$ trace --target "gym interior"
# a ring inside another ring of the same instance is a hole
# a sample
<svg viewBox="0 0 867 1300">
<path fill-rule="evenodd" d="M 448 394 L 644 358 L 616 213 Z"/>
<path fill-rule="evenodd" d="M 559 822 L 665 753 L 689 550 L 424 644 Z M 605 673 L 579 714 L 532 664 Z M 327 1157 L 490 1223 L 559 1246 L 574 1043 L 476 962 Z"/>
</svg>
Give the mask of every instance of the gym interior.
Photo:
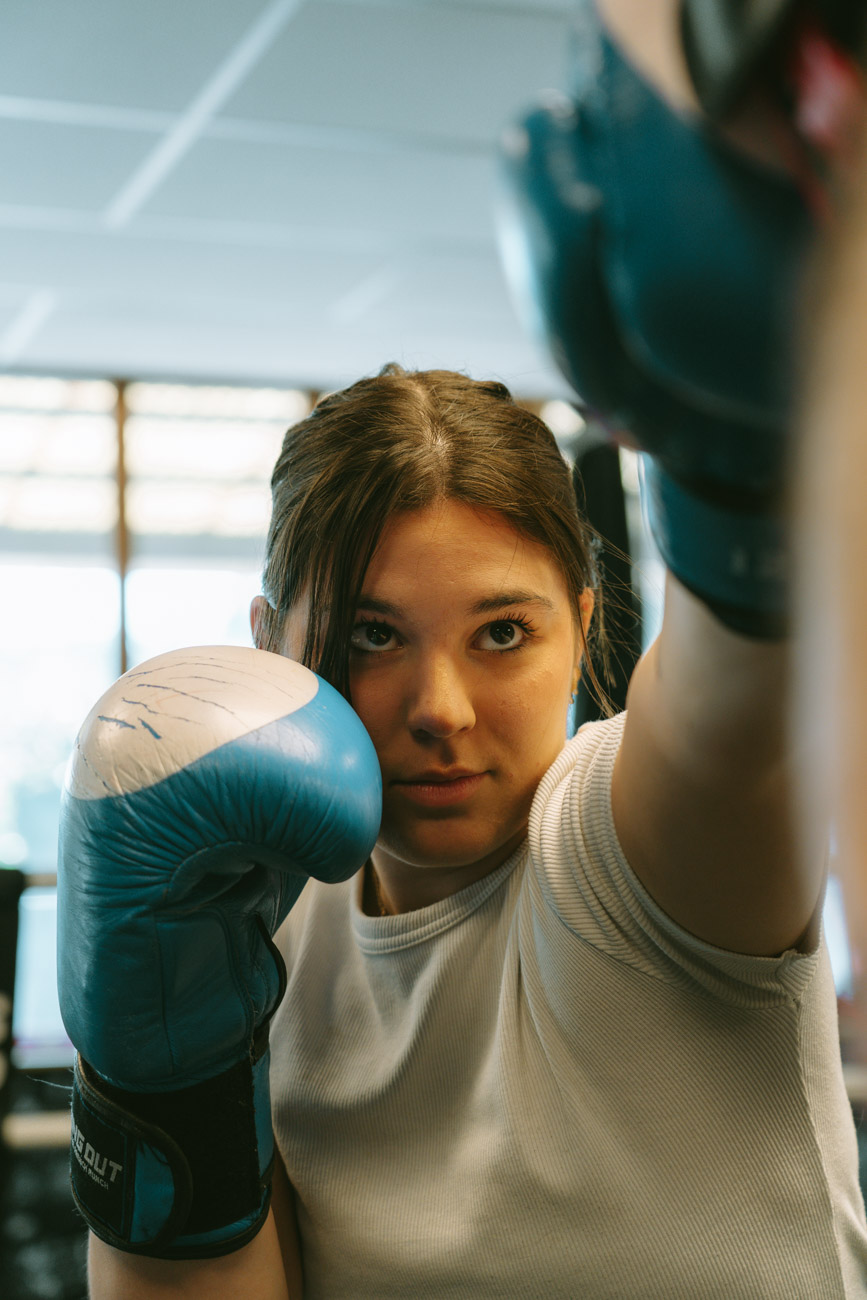
<svg viewBox="0 0 867 1300">
<path fill-rule="evenodd" d="M 320 397 L 394 360 L 409 368 L 443 367 L 499 380 L 548 423 L 577 476 L 587 513 L 610 547 L 604 572 L 621 597 L 615 620 L 620 648 L 612 694 L 622 708 L 631 669 L 660 626 L 664 569 L 643 520 L 637 456 L 610 444 L 571 404 L 569 386 L 519 318 L 507 288 L 498 241 L 498 143 L 504 130 L 543 91 L 566 91 L 572 0 L 153 0 L 145 6 L 120 0 L 7 5 L 0 48 L 0 590 L 0 718 L 0 1288 L 5 1300 L 80 1300 L 85 1294 L 85 1225 L 73 1206 L 69 1183 L 69 1105 L 73 1052 L 57 1004 L 55 943 L 58 814 L 65 773 L 78 728 L 105 688 L 131 667 L 177 646 L 250 645 L 249 602 L 259 588 L 270 505 L 269 476 L 286 427 L 308 414 Z M 825 925 L 837 992 L 846 1085 L 858 1126 L 867 1103 L 867 1073 L 847 1049 L 858 1030 L 847 919 L 831 843 Z M 578 698 L 579 720 L 597 717 L 592 697 Z M 867 1128 L 863 1127 L 863 1180 L 867 1188 Z"/>
</svg>

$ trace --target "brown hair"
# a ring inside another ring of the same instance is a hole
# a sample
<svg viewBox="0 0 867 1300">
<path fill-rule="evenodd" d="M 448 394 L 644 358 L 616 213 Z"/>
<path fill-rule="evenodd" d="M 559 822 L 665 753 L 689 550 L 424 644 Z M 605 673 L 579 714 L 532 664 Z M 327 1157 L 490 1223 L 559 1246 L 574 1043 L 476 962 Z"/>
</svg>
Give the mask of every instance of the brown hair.
<svg viewBox="0 0 867 1300">
<path fill-rule="evenodd" d="M 279 652 L 285 615 L 304 594 L 310 609 L 302 661 L 348 696 L 349 644 L 365 573 L 387 520 L 397 512 L 418 509 L 444 498 L 500 513 L 522 535 L 547 547 L 564 578 L 584 649 L 584 657 L 592 690 L 606 715 L 613 711 L 596 675 L 581 625 L 579 601 L 586 587 L 596 590 L 595 640 L 608 664 L 602 626 L 601 592 L 595 562 L 598 543 L 590 527 L 579 516 L 568 467 L 549 428 L 538 417 L 515 402 L 501 383 L 477 381 L 451 371 L 408 372 L 392 363 L 376 375 L 323 398 L 308 417 L 288 430 L 272 478 L 273 509 L 267 544 L 262 587 L 268 602 L 256 629 L 259 647 Z"/>
</svg>

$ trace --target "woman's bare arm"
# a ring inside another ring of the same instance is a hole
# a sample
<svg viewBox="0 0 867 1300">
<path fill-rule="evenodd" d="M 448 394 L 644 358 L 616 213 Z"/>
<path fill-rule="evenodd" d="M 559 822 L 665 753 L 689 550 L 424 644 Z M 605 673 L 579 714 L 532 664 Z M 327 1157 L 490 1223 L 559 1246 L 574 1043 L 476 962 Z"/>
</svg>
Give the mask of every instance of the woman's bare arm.
<svg viewBox="0 0 867 1300">
<path fill-rule="evenodd" d="M 662 633 L 635 670 L 629 693 L 627 721 L 611 789 L 616 827 L 628 859 L 647 889 L 674 919 L 705 941 L 733 950 L 768 955 L 815 940 L 825 861 L 824 844 L 816 826 L 803 827 L 810 842 L 799 843 L 800 823 L 795 813 L 796 765 L 790 725 L 791 645 L 749 638 L 731 631 L 673 577 L 669 575 Z M 669 103 L 688 115 L 701 112 L 682 56 L 678 0 L 595 0 L 603 21 L 633 64 Z M 772 167 L 782 166 L 774 140 L 750 102 L 741 120 L 727 122 L 726 133 L 744 150 Z"/>
<path fill-rule="evenodd" d="M 91 1234 L 88 1264 L 89 1293 L 92 1300 L 167 1300 L 171 1297 L 187 1296 L 212 1300 L 236 1300 L 242 1296 L 254 1296 L 259 1300 L 294 1300 L 287 1287 L 274 1217 L 270 1213 L 263 1228 L 251 1242 L 233 1254 L 207 1260 L 165 1261 L 117 1251 Z"/>
<path fill-rule="evenodd" d="M 287 1283 L 289 1300 L 300 1300 L 303 1292 L 303 1280 L 300 1243 L 296 1214 L 294 1192 L 281 1158 L 276 1153 L 272 1186 L 272 1209 Z"/>
<path fill-rule="evenodd" d="M 637 667 L 630 686 L 626 727 L 613 778 L 612 799 L 615 824 L 626 857 L 652 897 L 683 927 L 711 944 L 730 950 L 769 956 L 814 939 L 814 921 L 823 885 L 824 859 L 820 844 L 812 852 L 799 849 L 793 797 L 795 767 L 789 737 L 789 648 L 786 643 L 754 641 L 729 630 L 670 575 L 661 634 Z"/>
<path fill-rule="evenodd" d="M 867 670 L 867 400 L 867 147 L 863 151 L 841 208 L 843 215 L 816 276 L 823 288 L 812 318 L 812 363 L 798 480 L 795 538 L 797 557 L 795 591 L 798 622 L 795 711 L 803 758 L 800 770 L 800 801 L 806 825 L 814 827 L 833 821 L 838 843 L 837 866 L 843 879 L 849 923 L 864 967 L 867 957 Z"/>
<path fill-rule="evenodd" d="M 172 1300 L 184 1296 L 210 1300 L 237 1300 L 241 1297 L 253 1297 L 257 1300 L 302 1300 L 301 1268 L 291 1189 L 280 1161 L 275 1171 L 272 1209 L 261 1230 L 253 1240 L 237 1252 L 213 1259 L 175 1262 L 153 1259 L 117 1251 L 91 1234 L 88 1263 L 89 1293 L 91 1300 Z"/>
</svg>

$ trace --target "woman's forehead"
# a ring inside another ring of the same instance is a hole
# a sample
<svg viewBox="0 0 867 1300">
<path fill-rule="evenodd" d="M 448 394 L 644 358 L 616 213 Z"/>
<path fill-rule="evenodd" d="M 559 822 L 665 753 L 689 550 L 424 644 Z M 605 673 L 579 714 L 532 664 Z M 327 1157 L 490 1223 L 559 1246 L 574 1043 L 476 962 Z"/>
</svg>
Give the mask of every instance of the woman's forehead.
<svg viewBox="0 0 867 1300">
<path fill-rule="evenodd" d="M 537 597 L 550 603 L 566 597 L 565 582 L 554 557 L 545 546 L 523 536 L 505 516 L 495 511 L 478 509 L 450 499 L 393 516 L 386 524 L 363 581 L 363 597 L 385 602 L 402 603 L 415 594 L 435 590 L 469 608 L 485 601 L 492 607 L 495 593 L 524 593 L 528 599 Z"/>
</svg>

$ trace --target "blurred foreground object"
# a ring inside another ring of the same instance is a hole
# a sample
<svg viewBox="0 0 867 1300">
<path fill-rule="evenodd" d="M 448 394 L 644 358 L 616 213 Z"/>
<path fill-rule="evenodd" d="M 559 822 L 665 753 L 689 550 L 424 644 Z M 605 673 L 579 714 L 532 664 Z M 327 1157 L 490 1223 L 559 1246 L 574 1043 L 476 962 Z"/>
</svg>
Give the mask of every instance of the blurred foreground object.
<svg viewBox="0 0 867 1300">
<path fill-rule="evenodd" d="M 592 3 L 584 2 L 577 15 L 571 97 L 549 100 L 503 136 L 504 197 L 500 225 L 504 261 L 520 308 L 541 335 L 579 400 L 611 433 L 648 453 L 646 504 L 653 537 L 669 569 L 731 628 L 754 637 L 780 637 L 787 626 L 787 550 L 781 500 L 791 428 L 798 353 L 796 323 L 804 262 L 814 239 L 814 223 L 802 191 L 792 177 L 760 165 L 700 119 L 679 113 L 638 73 L 606 30 Z"/>
</svg>

